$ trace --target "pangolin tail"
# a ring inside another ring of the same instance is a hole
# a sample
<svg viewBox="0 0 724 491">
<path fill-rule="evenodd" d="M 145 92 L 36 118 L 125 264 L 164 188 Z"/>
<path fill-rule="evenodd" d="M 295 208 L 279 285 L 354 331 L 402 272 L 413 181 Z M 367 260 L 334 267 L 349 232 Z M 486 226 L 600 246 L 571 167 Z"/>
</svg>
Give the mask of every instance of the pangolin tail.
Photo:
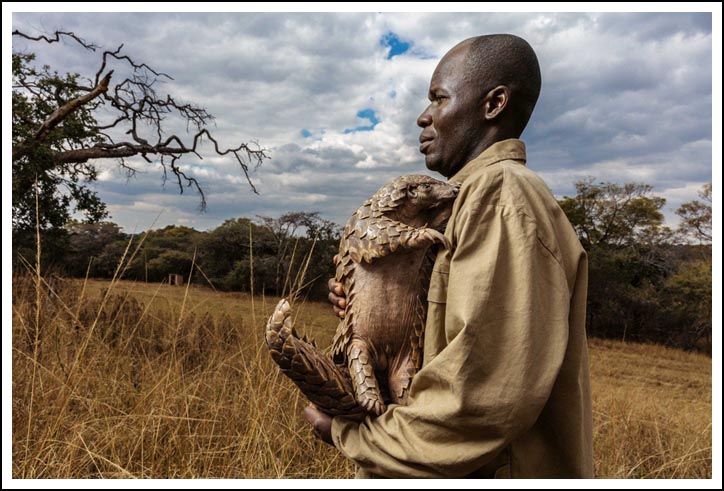
<svg viewBox="0 0 724 491">
<path fill-rule="evenodd" d="M 310 401 L 322 411 L 332 416 L 342 415 L 355 416 L 364 414 L 364 409 L 356 402 L 351 381 L 345 367 L 338 366 L 325 351 L 317 347 L 315 343 L 305 337 L 300 338 L 294 328 L 291 316 L 292 311 L 288 301 L 283 298 L 277 305 L 266 326 L 265 337 L 272 358 L 279 366 L 282 372 L 290 378 Z"/>
</svg>

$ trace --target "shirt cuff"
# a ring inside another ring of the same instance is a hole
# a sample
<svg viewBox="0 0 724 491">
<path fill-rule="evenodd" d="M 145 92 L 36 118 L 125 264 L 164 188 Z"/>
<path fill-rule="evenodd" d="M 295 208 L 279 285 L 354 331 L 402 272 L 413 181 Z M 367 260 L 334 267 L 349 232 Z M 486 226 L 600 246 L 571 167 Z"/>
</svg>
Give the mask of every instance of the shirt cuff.
<svg viewBox="0 0 724 491">
<path fill-rule="evenodd" d="M 332 440 L 335 447 L 344 454 L 342 446 L 349 442 L 343 442 L 343 439 L 348 439 L 349 433 L 357 430 L 358 422 L 345 418 L 342 416 L 337 416 L 332 419 L 331 432 Z"/>
</svg>

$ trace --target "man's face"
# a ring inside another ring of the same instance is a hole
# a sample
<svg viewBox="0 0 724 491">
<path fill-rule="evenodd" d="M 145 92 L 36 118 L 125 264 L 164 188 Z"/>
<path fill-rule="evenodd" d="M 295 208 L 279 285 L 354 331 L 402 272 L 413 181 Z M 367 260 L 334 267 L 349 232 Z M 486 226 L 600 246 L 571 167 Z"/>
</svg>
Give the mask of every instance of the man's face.
<svg viewBox="0 0 724 491">
<path fill-rule="evenodd" d="M 432 76 L 428 97 L 431 102 L 418 118 L 417 123 L 423 130 L 420 136 L 420 150 L 425 156 L 426 167 L 447 177 L 452 176 L 468 162 L 477 156 L 476 149 L 482 137 L 484 119 L 481 104 L 481 93 L 480 88 L 465 78 L 465 58 L 468 48 L 464 45 L 455 47 L 441 60 Z"/>
</svg>

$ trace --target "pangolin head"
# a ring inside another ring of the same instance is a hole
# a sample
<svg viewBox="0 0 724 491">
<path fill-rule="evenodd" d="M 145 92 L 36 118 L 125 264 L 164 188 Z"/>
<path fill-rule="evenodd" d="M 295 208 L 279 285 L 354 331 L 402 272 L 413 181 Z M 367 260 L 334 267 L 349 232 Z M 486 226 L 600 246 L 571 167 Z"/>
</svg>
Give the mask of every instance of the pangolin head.
<svg viewBox="0 0 724 491">
<path fill-rule="evenodd" d="M 403 175 L 393 180 L 378 191 L 370 200 L 370 204 L 373 211 L 384 212 L 394 211 L 406 217 L 425 215 L 424 218 L 436 218 L 434 222 L 441 223 L 442 218 L 446 221 L 447 217 L 437 217 L 440 213 L 449 215 L 452 202 L 458 194 L 459 185 L 444 182 L 425 175 Z"/>
</svg>

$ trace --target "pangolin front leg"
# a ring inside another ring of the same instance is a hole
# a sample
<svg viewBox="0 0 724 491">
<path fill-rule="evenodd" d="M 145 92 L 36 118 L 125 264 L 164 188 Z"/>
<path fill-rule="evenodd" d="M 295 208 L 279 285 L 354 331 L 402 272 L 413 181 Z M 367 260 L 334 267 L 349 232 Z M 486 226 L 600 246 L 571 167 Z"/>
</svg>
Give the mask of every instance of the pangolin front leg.
<svg viewBox="0 0 724 491">
<path fill-rule="evenodd" d="M 411 249 L 417 249 L 430 247 L 431 245 L 440 244 L 446 249 L 450 249 L 450 243 L 444 234 L 432 228 L 423 227 L 416 229 L 411 233 L 404 246 Z"/>
<path fill-rule="evenodd" d="M 376 223 L 377 228 L 373 235 L 368 229 L 362 231 L 356 228 L 350 229 L 349 224 L 343 235 L 341 250 L 345 249 L 340 258 L 343 267 L 340 275 L 339 264 L 337 278 L 338 282 L 351 268 L 348 264 L 349 258 L 356 263 L 366 262 L 371 264 L 377 259 L 393 253 L 398 249 L 423 249 L 435 244 L 440 244 L 444 247 L 450 249 L 450 242 L 441 232 L 430 227 L 414 227 L 387 217 L 378 217 Z"/>
</svg>

